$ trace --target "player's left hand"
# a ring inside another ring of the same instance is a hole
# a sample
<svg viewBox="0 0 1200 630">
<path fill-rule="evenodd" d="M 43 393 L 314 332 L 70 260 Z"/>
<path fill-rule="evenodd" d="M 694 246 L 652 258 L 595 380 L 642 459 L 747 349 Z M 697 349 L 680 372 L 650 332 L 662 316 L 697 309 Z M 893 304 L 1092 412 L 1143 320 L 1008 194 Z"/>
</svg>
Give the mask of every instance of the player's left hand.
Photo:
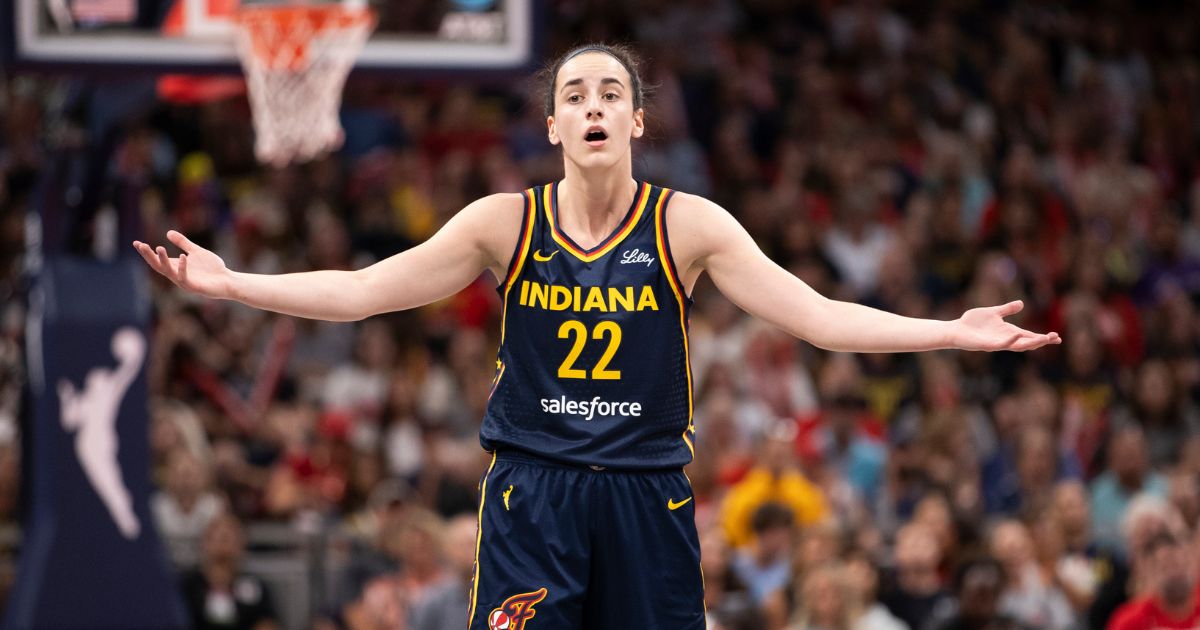
<svg viewBox="0 0 1200 630">
<path fill-rule="evenodd" d="M 1023 308 L 1023 302 L 1019 300 L 998 306 L 975 308 L 967 311 L 957 320 L 953 322 L 955 328 L 953 337 L 956 347 L 967 350 L 1000 351 L 1000 350 L 1021 351 L 1033 350 L 1049 344 L 1060 344 L 1062 339 L 1056 331 L 1042 334 L 1032 332 L 1006 322 L 1003 318 L 1019 313 Z"/>
</svg>

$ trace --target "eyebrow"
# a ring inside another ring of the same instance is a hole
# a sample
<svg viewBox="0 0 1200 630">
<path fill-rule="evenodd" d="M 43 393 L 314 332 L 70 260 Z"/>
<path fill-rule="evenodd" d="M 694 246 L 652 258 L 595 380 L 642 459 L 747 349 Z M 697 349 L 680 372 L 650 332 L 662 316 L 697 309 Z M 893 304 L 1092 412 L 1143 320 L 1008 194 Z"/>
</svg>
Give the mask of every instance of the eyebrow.
<svg viewBox="0 0 1200 630">
<path fill-rule="evenodd" d="M 576 78 L 565 82 L 560 90 L 560 93 L 569 87 L 582 84 L 584 79 L 580 78 Z M 601 79 L 601 83 L 602 85 L 614 83 L 624 88 L 624 84 L 619 79 L 611 77 L 606 77 Z"/>
</svg>

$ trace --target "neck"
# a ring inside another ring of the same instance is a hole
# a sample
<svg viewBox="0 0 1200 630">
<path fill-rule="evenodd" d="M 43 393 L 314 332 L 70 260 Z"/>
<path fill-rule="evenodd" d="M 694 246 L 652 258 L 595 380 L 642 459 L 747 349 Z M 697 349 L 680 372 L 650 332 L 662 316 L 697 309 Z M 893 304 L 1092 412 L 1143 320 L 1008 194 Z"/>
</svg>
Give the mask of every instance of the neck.
<svg viewBox="0 0 1200 630">
<path fill-rule="evenodd" d="M 232 562 L 228 562 L 221 560 L 213 560 L 203 564 L 203 572 L 211 588 L 215 589 L 226 590 L 229 588 L 236 574 L 235 568 Z"/>
<path fill-rule="evenodd" d="M 199 494 L 181 493 L 176 498 L 179 508 L 186 513 L 190 513 L 195 507 L 198 501 Z"/>
<path fill-rule="evenodd" d="M 1131 473 L 1123 475 L 1116 475 L 1116 480 L 1121 488 L 1131 493 L 1138 491 L 1143 487 L 1144 475 L 1137 473 Z"/>
<path fill-rule="evenodd" d="M 1089 540 L 1089 531 L 1085 528 L 1082 527 L 1063 532 L 1068 548 L 1073 551 L 1082 551 L 1088 546 Z"/>
<path fill-rule="evenodd" d="M 614 215 L 619 222 L 633 202 L 637 191 L 636 183 L 631 177 L 631 163 L 628 154 L 622 159 L 623 165 L 601 168 L 583 168 L 569 160 L 565 161 L 565 176 L 558 188 L 558 209 L 560 222 L 592 231 L 594 235 L 606 228 L 611 228 Z M 600 239 L 608 234 L 599 234 Z"/>
</svg>

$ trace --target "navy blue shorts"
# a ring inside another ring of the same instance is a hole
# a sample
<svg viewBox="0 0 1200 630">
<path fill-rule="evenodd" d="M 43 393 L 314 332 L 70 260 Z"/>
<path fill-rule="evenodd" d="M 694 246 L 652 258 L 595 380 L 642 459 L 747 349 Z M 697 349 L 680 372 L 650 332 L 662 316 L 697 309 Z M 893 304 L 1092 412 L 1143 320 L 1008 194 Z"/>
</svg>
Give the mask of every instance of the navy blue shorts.
<svg viewBox="0 0 1200 630">
<path fill-rule="evenodd" d="M 470 630 L 554 630 L 635 628 L 641 630 L 704 630 L 703 584 L 691 486 L 682 470 L 614 471 L 556 463 L 519 452 L 499 452 L 481 483 L 480 526 L 475 579 L 471 595 Z"/>
</svg>

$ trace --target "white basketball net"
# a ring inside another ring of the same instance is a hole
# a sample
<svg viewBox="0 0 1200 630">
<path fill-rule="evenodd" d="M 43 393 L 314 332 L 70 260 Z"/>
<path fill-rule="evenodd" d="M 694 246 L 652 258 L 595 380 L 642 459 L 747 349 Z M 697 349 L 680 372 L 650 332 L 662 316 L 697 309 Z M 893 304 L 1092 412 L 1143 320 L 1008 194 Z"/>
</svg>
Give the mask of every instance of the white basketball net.
<svg viewBox="0 0 1200 630">
<path fill-rule="evenodd" d="M 273 7 L 254 6 L 241 9 L 237 21 L 237 48 L 246 77 L 256 135 L 255 154 L 260 161 L 280 166 L 293 162 L 310 160 L 341 145 L 344 136 L 337 117 L 342 91 L 347 76 L 375 24 L 375 15 L 369 9 L 335 5 L 285 5 Z"/>
</svg>

